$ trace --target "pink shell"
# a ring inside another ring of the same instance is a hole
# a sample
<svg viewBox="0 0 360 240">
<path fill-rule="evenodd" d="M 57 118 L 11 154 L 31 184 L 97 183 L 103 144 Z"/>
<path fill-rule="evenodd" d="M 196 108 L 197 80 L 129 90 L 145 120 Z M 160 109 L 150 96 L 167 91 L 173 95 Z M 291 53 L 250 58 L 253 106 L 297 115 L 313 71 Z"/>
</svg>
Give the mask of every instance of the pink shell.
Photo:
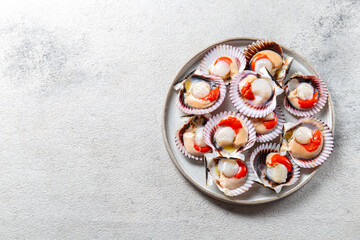
<svg viewBox="0 0 360 240">
<path fill-rule="evenodd" d="M 215 104 L 207 108 L 203 109 L 199 109 L 187 106 L 183 103 L 181 99 L 181 95 L 183 94 L 183 88 L 181 88 L 178 94 L 177 101 L 177 105 L 179 109 L 183 112 L 187 114 L 201 115 L 210 113 L 217 109 L 223 102 L 225 98 L 226 94 L 226 87 L 225 83 L 222 78 L 210 74 L 204 73 L 199 70 L 197 70 L 193 73 L 213 80 L 219 88 L 220 93 L 218 99 L 217 99 Z"/>
<path fill-rule="evenodd" d="M 278 106 L 276 106 L 275 111 L 274 111 L 278 119 L 278 121 L 277 125 L 274 130 L 269 133 L 265 134 L 256 134 L 257 138 L 257 142 L 264 143 L 264 142 L 268 142 L 274 139 L 278 136 L 279 136 L 282 130 L 282 128 L 285 122 L 285 118 L 283 113 L 280 107 Z"/>
<path fill-rule="evenodd" d="M 194 118 L 190 118 L 188 122 L 184 124 L 181 128 L 178 129 L 175 135 L 175 143 L 177 147 L 186 157 L 191 158 L 195 160 L 204 160 L 204 157 L 195 156 L 189 153 L 186 149 L 183 143 L 183 141 L 180 136 L 180 132 L 184 127 L 186 125 Z M 204 116 L 199 116 L 202 117 L 207 121 L 209 120 Z"/>
<path fill-rule="evenodd" d="M 325 105 L 327 101 L 328 95 L 328 90 L 326 85 L 324 81 L 320 78 L 315 76 L 310 76 L 312 75 L 305 76 L 297 74 L 294 74 L 288 83 L 294 78 L 300 78 L 311 81 L 311 82 L 315 84 L 318 91 L 319 97 L 317 102 L 315 106 L 307 110 L 300 110 L 292 106 L 287 98 L 288 92 L 288 86 L 286 83 L 285 90 L 284 105 L 285 109 L 293 115 L 299 117 L 309 117 L 314 115 L 320 111 Z"/>
<path fill-rule="evenodd" d="M 246 162 L 240 159 L 236 158 L 236 156 L 232 157 L 233 160 L 239 160 L 243 162 L 244 162 L 247 167 L 247 178 L 245 183 L 241 186 L 235 189 L 230 190 L 228 189 L 224 189 L 222 186 L 218 185 L 216 181 L 219 177 L 215 174 L 214 173 L 213 169 L 214 165 L 211 166 L 211 164 L 214 164 L 213 159 L 218 156 L 220 156 L 214 153 L 212 154 L 206 154 L 206 157 L 207 167 L 209 170 L 209 174 L 214 182 L 218 189 L 226 195 L 232 197 L 237 196 L 246 192 L 250 189 L 254 182 L 253 180 L 254 178 L 254 174 L 253 170 L 250 165 L 249 162 Z M 211 156 L 210 158 L 208 157 Z"/>
<path fill-rule="evenodd" d="M 256 141 L 256 133 L 254 128 L 250 120 L 246 117 L 239 113 L 227 111 L 223 112 L 221 112 L 211 118 L 210 119 L 205 126 L 203 134 L 204 134 L 204 142 L 214 150 L 212 151 L 216 151 L 218 152 L 222 155 L 221 151 L 217 149 L 213 143 L 213 138 L 215 133 L 218 128 L 218 124 L 220 120 L 229 116 L 233 116 L 243 120 L 246 125 L 248 132 L 248 141 L 245 146 L 237 151 L 235 152 L 242 152 L 252 147 Z"/>
<path fill-rule="evenodd" d="M 266 143 L 268 144 L 263 144 L 256 148 L 252 153 L 250 159 L 250 163 L 253 169 L 254 173 L 256 177 L 254 180 L 260 183 L 266 187 L 270 188 L 274 190 L 278 193 L 280 192 L 283 186 L 288 186 L 292 185 L 297 182 L 300 176 L 300 169 L 294 162 L 290 157 L 291 162 L 293 167 L 293 174 L 291 178 L 288 182 L 274 186 L 273 186 L 269 183 L 264 181 L 257 170 L 255 165 L 256 157 L 259 154 L 263 154 L 264 157 L 266 157 L 268 153 L 274 152 L 279 152 L 279 145 L 274 143 Z M 261 174 L 263 174 L 263 170 L 260 170 Z"/>
<path fill-rule="evenodd" d="M 253 106 L 244 99 L 242 97 L 238 87 L 239 83 L 249 75 L 254 75 L 260 77 L 258 73 L 251 71 L 244 71 L 235 76 L 231 84 L 230 89 L 230 99 L 233 104 L 238 111 L 245 115 L 249 117 L 255 118 L 259 118 L 264 117 L 270 113 L 273 112 L 276 106 L 276 97 L 284 91 L 280 88 L 276 84 L 274 88 L 274 93 L 272 97 L 265 105 L 261 106 Z"/>
<path fill-rule="evenodd" d="M 241 50 L 233 46 L 227 45 L 220 45 L 216 46 L 207 53 L 206 54 L 200 65 L 200 70 L 207 73 L 210 73 L 210 68 L 216 59 L 217 59 L 224 56 L 230 57 L 236 59 L 239 73 L 243 71 L 245 69 L 246 65 L 246 60 Z"/>
<path fill-rule="evenodd" d="M 324 141 L 323 148 L 319 155 L 315 157 L 312 159 L 302 159 L 294 157 L 289 151 L 289 153 L 292 158 L 296 164 L 302 168 L 313 168 L 319 166 L 325 162 L 327 160 L 331 153 L 333 149 L 334 145 L 334 141 L 332 133 L 328 125 L 321 120 L 317 118 L 313 117 L 307 117 L 309 118 L 305 118 L 299 119 L 296 123 L 289 125 L 289 127 L 285 130 L 284 134 L 285 134 L 287 130 L 291 128 L 304 122 L 304 121 L 308 122 L 310 121 L 314 123 L 312 124 L 318 128 L 318 125 L 321 125 L 323 128 L 322 133 Z"/>
</svg>

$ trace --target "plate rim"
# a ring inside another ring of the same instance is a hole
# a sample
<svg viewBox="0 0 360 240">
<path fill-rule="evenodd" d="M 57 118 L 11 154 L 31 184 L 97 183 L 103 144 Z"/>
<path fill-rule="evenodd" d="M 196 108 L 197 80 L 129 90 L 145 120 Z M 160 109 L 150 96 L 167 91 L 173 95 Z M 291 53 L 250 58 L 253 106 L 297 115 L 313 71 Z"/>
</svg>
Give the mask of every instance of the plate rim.
<svg viewBox="0 0 360 240">
<path fill-rule="evenodd" d="M 183 176 L 199 190 L 209 196 L 218 200 L 229 203 L 233 204 L 242 205 L 254 205 L 272 202 L 286 197 L 295 192 L 301 188 L 313 178 L 313 177 L 318 171 L 321 166 L 315 168 L 315 169 L 308 177 L 305 181 L 299 184 L 293 188 L 286 192 L 280 194 L 276 196 L 261 200 L 246 200 L 232 199 L 224 195 L 217 195 L 203 187 L 196 182 L 183 170 L 171 149 L 170 144 L 168 140 L 166 127 L 167 107 L 171 93 L 174 90 L 170 87 L 168 91 L 163 109 L 162 130 L 163 139 L 165 144 L 166 149 L 172 161 Z M 251 41 L 264 40 L 266 39 L 254 38 L 250 38 L 243 37 L 239 38 L 232 38 L 228 39 L 215 43 L 194 55 L 191 59 L 186 62 L 176 75 L 170 86 L 174 85 L 175 82 L 186 67 L 191 62 L 200 55 L 201 55 L 208 51 L 217 45 L 222 44 L 231 44 L 228 42 L 237 41 Z M 318 73 L 310 63 L 298 54 L 292 50 L 279 44 L 281 48 L 286 50 L 300 59 L 314 72 L 316 76 L 321 77 Z M 335 125 L 335 114 L 331 96 L 330 90 L 328 96 L 328 101 L 331 112 L 331 121 L 332 123 L 331 130 L 334 135 Z"/>
</svg>

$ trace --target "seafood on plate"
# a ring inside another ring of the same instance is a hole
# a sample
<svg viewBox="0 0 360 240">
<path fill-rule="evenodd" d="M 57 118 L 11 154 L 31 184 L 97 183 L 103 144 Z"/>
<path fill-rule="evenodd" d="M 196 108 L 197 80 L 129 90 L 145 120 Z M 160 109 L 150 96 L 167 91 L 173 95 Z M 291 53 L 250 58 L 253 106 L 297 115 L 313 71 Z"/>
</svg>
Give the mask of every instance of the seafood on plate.
<svg viewBox="0 0 360 240">
<path fill-rule="evenodd" d="M 283 186 L 289 186 L 294 184 L 299 179 L 300 173 L 300 168 L 296 165 L 292 159 L 285 156 L 279 154 L 279 145 L 274 143 L 269 143 L 261 145 L 254 150 L 250 158 L 250 163 L 253 169 L 255 177 L 255 181 L 260 183 L 266 187 L 272 189 L 278 193 L 280 192 Z"/>
<path fill-rule="evenodd" d="M 261 74 L 261 70 L 264 66 L 274 78 L 280 85 L 284 81 L 288 73 L 292 63 L 293 59 L 292 57 L 284 58 L 282 49 L 279 44 L 273 41 L 269 40 L 259 40 L 247 46 L 243 51 L 246 58 L 247 64 L 246 69 L 254 71 Z"/>
<path fill-rule="evenodd" d="M 204 127 L 208 120 L 208 116 L 200 115 L 191 116 L 185 124 L 181 128 L 177 130 L 175 137 L 175 141 L 176 145 L 181 152 L 186 156 L 193 159 L 198 160 L 203 160 L 204 154 L 207 153 L 212 152 L 212 149 L 204 142 L 204 138 L 203 133 Z"/>
<path fill-rule="evenodd" d="M 321 120 L 313 117 L 299 119 L 296 123 L 285 123 L 281 139 L 281 145 L 280 152 L 288 152 L 289 154 L 296 164 L 302 168 L 313 168 L 320 165 L 327 160 L 333 149 L 334 143 L 332 132 L 328 126 Z"/>
<path fill-rule="evenodd" d="M 245 151 L 245 150 L 250 148 L 254 144 L 256 140 L 256 133 L 254 128 L 250 120 L 244 116 L 239 113 L 225 111 L 218 114 L 212 117 L 205 126 L 204 133 L 204 139 L 206 144 L 210 146 L 222 156 L 230 156 L 239 152 Z"/>
<path fill-rule="evenodd" d="M 243 160 L 242 155 L 230 157 L 217 156 L 213 153 L 209 153 L 211 154 L 206 154 L 206 165 L 207 181 L 207 185 L 212 185 L 212 183 L 215 183 L 219 190 L 223 192 L 226 196 L 237 196 L 249 190 L 253 183 L 252 178 L 253 172 L 250 166 L 247 165 Z"/>
<path fill-rule="evenodd" d="M 209 51 L 205 56 L 201 63 L 200 68 L 203 71 L 217 76 L 222 78 L 225 82 L 231 82 L 234 76 L 245 69 L 246 63 L 246 59 L 241 50 L 233 46 L 227 45 L 218 45 Z"/>
<path fill-rule="evenodd" d="M 179 90 L 177 101 L 177 105 L 181 111 L 187 114 L 191 114 L 200 115 L 209 113 L 217 109 L 221 105 L 224 100 L 226 93 L 226 87 L 224 82 L 221 78 L 214 75 L 207 74 L 202 72 L 198 70 L 194 70 L 183 79 L 174 86 L 175 90 Z"/>
<path fill-rule="evenodd" d="M 324 81 L 320 77 L 310 75 L 306 76 L 295 73 L 285 84 L 285 92 L 284 103 L 285 109 L 293 115 L 300 117 L 307 117 L 312 116 L 318 112 L 323 108 L 327 101 L 328 95 L 328 90 Z"/>
<path fill-rule="evenodd" d="M 238 111 L 245 115 L 249 117 L 256 118 L 262 118 L 266 116 L 270 113 L 274 111 L 277 103 L 277 98 L 284 90 L 279 86 L 277 82 L 273 80 L 271 76 L 265 74 L 261 75 L 258 73 L 251 71 L 244 71 L 236 76 L 231 84 L 230 91 L 230 99 L 233 104 Z"/>
<path fill-rule="evenodd" d="M 277 106 L 274 111 L 262 118 L 250 118 L 251 121 L 255 129 L 257 138 L 257 142 L 268 142 L 274 139 L 278 136 L 280 135 L 285 119 L 284 115 L 280 107 L 278 106 Z"/>
</svg>

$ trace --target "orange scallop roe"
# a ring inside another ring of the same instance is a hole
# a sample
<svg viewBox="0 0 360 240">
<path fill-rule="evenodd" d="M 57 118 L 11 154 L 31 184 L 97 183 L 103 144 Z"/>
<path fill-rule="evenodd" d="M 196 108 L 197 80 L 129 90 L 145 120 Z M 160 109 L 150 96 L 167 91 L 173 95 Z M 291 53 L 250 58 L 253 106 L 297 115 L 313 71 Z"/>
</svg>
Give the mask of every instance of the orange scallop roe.
<svg viewBox="0 0 360 240">
<path fill-rule="evenodd" d="M 282 156 L 279 154 L 275 154 L 271 157 L 270 161 L 271 162 L 267 164 L 270 166 L 274 166 L 276 164 L 281 164 L 285 166 L 287 169 L 289 173 L 292 169 L 292 165 L 290 161 L 287 157 L 283 156 Z"/>
<path fill-rule="evenodd" d="M 276 114 L 274 112 L 274 119 L 266 121 L 263 122 L 263 126 L 264 125 L 266 129 L 270 129 L 274 128 L 277 124 L 278 121 L 277 118 Z"/>
<path fill-rule="evenodd" d="M 217 99 L 219 96 L 220 90 L 219 92 L 219 87 L 218 87 L 214 88 L 214 89 L 210 91 L 208 95 L 202 98 L 199 98 L 204 101 L 209 101 L 211 102 Z"/>
<path fill-rule="evenodd" d="M 221 57 L 217 59 L 216 60 L 214 64 L 215 65 L 220 61 L 224 61 L 225 62 L 229 65 L 231 65 L 232 61 L 231 58 L 224 56 L 222 57 Z"/>
<path fill-rule="evenodd" d="M 203 147 L 198 146 L 195 142 L 194 144 L 194 149 L 199 152 L 207 152 L 211 150 L 211 148 L 209 146 Z"/>
<path fill-rule="evenodd" d="M 255 65 L 258 60 L 263 59 L 268 59 L 270 60 L 266 54 L 261 53 L 257 53 L 253 58 L 251 62 L 251 67 L 254 72 L 255 68 Z"/>
<path fill-rule="evenodd" d="M 318 100 L 318 94 L 319 93 L 315 92 L 312 99 L 304 100 L 303 100 L 299 98 L 298 97 L 298 102 L 301 108 L 309 108 L 314 107 Z"/>
<path fill-rule="evenodd" d="M 239 168 L 239 169 L 235 176 L 233 177 L 239 179 L 246 176 L 247 174 L 247 168 L 245 164 L 241 161 L 237 161 Z"/>
<path fill-rule="evenodd" d="M 218 125 L 231 127 L 235 132 L 237 134 L 242 127 L 241 121 L 238 118 L 231 116 L 228 117 L 219 121 Z"/>
<path fill-rule="evenodd" d="M 255 97 L 252 91 L 251 90 L 251 85 L 253 81 L 253 80 L 248 82 L 242 87 L 241 92 L 242 96 L 249 100 L 254 100 L 255 98 Z"/>
<path fill-rule="evenodd" d="M 301 144 L 308 152 L 312 152 L 316 150 L 317 150 L 321 143 L 322 139 L 322 134 L 317 128 L 314 133 L 312 138 L 310 139 L 310 143 L 308 144 Z"/>
</svg>

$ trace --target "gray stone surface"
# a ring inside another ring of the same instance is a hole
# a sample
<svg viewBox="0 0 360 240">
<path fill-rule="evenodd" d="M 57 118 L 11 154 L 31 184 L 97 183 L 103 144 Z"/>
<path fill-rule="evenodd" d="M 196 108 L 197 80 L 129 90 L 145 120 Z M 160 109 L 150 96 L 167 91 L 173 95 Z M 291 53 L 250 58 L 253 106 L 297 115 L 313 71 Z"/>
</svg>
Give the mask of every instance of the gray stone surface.
<svg viewBox="0 0 360 240">
<path fill-rule="evenodd" d="M 0 137 L 0 239 L 266 239 L 336 239 L 356 239 L 360 236 L 359 139 L 359 94 L 360 90 L 359 41 L 360 1 L 259 1 L 183 1 L 153 2 L 145 1 L 55 1 L 35 1 L 13 2 L 0 5 Z M 331 157 L 310 182 L 297 192 L 278 202 L 256 206 L 235 206 L 216 201 L 202 194 L 186 181 L 170 160 L 163 143 L 161 132 L 162 109 L 170 83 L 180 69 L 194 54 L 216 42 L 233 37 L 255 37 L 272 39 L 293 49 L 310 62 L 325 80 L 332 95 L 336 114 L 335 149 Z"/>
</svg>

